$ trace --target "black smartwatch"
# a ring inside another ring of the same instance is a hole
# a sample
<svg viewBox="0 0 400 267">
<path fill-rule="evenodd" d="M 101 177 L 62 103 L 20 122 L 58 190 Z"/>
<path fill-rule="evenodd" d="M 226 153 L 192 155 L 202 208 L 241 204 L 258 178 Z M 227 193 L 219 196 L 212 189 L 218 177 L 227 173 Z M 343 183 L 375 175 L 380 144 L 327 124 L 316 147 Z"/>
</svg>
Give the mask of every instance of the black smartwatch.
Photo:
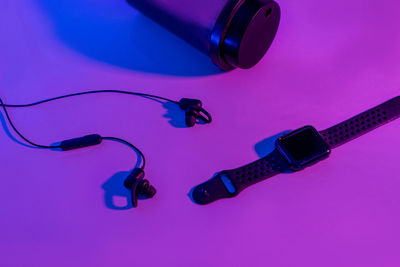
<svg viewBox="0 0 400 267">
<path fill-rule="evenodd" d="M 358 115 L 348 120 L 323 131 L 319 132 L 312 126 L 306 126 L 291 132 L 277 139 L 275 143 L 275 150 L 267 156 L 240 168 L 220 172 L 210 180 L 195 187 L 192 192 L 192 196 L 194 201 L 199 204 L 208 204 L 219 199 L 234 197 L 251 185 L 262 181 L 283 172 L 299 171 L 316 163 L 328 157 L 333 149 L 350 141 L 374 129 L 400 117 L 400 95 L 380 105 Z"/>
</svg>

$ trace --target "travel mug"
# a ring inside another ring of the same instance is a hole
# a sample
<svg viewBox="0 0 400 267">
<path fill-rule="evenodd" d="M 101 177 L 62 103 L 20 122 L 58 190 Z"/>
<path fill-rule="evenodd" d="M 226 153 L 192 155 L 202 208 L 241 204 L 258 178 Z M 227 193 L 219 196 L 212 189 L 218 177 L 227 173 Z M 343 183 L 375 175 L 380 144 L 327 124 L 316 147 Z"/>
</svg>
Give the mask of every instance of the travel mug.
<svg viewBox="0 0 400 267">
<path fill-rule="evenodd" d="M 126 0 L 135 8 L 150 18 L 188 42 L 209 56 L 217 66 L 226 71 L 238 68 L 247 69 L 252 67 L 258 63 L 266 53 L 275 37 L 280 21 L 280 6 L 272 0 Z"/>
</svg>

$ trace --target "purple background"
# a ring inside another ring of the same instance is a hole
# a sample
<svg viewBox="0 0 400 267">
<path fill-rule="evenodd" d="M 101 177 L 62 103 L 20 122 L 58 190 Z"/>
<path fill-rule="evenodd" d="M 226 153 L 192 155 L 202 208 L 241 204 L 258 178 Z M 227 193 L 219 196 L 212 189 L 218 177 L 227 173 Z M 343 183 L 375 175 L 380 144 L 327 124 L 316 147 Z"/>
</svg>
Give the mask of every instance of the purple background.
<svg viewBox="0 0 400 267">
<path fill-rule="evenodd" d="M 105 192 L 121 193 L 113 201 L 119 205 L 126 203 L 126 192 L 120 187 L 124 173 L 132 168 L 136 158 L 130 149 L 117 143 L 107 142 L 100 146 L 65 153 L 28 148 L 12 140 L 4 129 L 0 132 L 0 156 L 1 168 L 0 191 L 0 266 L 308 266 L 352 266 L 400 266 L 400 225 L 399 120 L 335 150 L 330 159 L 300 173 L 279 175 L 246 190 L 234 199 L 222 200 L 208 206 L 197 206 L 186 195 L 192 187 L 212 177 L 215 172 L 244 165 L 268 153 L 272 147 L 271 136 L 311 123 L 321 130 L 399 94 L 400 90 L 400 63 L 399 2 L 394 0 L 280 1 L 283 14 L 281 27 L 275 42 L 262 62 L 250 70 L 219 73 L 207 57 L 138 13 L 123 1 L 99 0 L 80 1 L 76 0 L 1 0 L 0 8 L 0 95 L 8 103 L 23 103 L 57 95 L 95 89 L 136 90 L 175 98 L 192 97 L 201 98 L 216 120 L 210 125 L 181 128 L 183 115 L 175 108 L 144 99 L 117 95 L 86 96 L 47 104 L 33 108 L 9 110 L 18 128 L 34 141 L 46 144 L 91 133 L 97 133 L 125 138 L 142 148 L 148 159 L 147 176 L 159 191 L 155 198 L 139 202 L 139 209 L 117 210 L 105 202 Z"/>
</svg>

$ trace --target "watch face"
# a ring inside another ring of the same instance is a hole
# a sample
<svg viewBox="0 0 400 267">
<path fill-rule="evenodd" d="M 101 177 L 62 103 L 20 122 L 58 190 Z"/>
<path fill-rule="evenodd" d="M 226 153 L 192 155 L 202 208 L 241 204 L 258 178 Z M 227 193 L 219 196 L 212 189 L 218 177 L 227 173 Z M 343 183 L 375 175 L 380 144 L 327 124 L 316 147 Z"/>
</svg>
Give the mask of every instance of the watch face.
<svg viewBox="0 0 400 267">
<path fill-rule="evenodd" d="M 329 146 L 322 138 L 319 133 L 314 127 L 310 126 L 306 126 L 288 134 L 283 136 L 277 140 L 276 145 L 278 149 L 281 153 L 287 160 L 293 169 L 301 169 L 313 164 L 329 155 L 331 151 Z"/>
</svg>

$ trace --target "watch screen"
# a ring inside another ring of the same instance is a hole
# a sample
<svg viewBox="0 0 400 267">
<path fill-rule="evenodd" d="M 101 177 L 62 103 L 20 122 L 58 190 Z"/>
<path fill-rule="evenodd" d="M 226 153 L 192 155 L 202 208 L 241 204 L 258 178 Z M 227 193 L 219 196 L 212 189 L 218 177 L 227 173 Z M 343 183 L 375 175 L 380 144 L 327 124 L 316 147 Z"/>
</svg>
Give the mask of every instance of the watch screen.
<svg viewBox="0 0 400 267">
<path fill-rule="evenodd" d="M 279 141 L 281 146 L 285 151 L 285 152 L 290 159 L 296 163 L 300 164 L 305 163 L 313 159 L 329 153 L 330 148 L 315 129 L 311 126 L 307 126 L 283 138 Z"/>
</svg>

